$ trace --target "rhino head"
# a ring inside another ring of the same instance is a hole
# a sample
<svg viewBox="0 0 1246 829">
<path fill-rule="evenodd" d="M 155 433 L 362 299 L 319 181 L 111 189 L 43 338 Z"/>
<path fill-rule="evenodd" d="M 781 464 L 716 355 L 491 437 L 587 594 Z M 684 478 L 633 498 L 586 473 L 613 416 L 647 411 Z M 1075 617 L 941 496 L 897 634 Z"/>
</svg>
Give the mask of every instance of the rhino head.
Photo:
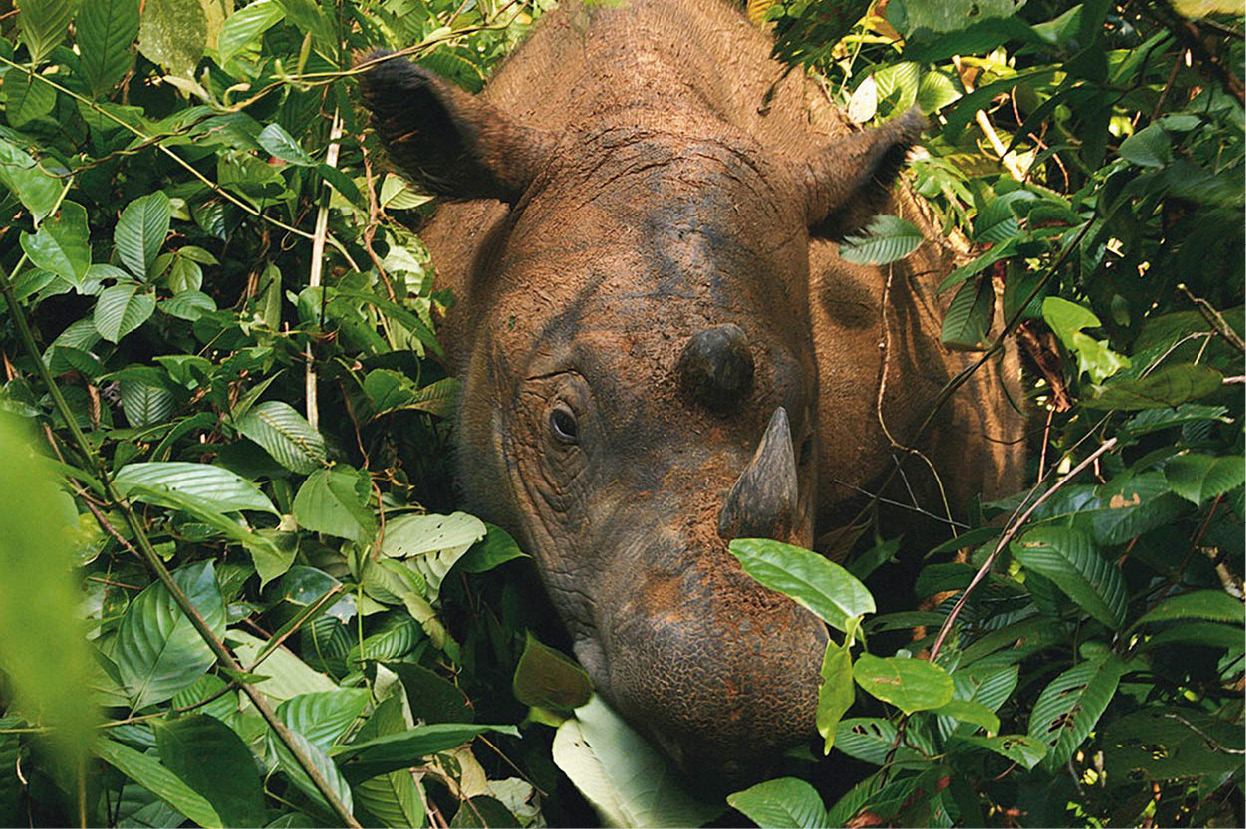
<svg viewBox="0 0 1246 829">
<path fill-rule="evenodd" d="M 713 113 L 617 110 L 557 129 L 519 122 L 483 98 L 471 96 L 408 62 L 373 56 L 362 87 L 377 130 L 396 165 L 420 186 L 454 200 L 495 199 L 510 206 L 505 219 L 474 243 L 452 344 L 463 384 L 459 418 L 459 481 L 472 509 L 511 531 L 534 556 L 546 587 L 598 691 L 690 775 L 731 783 L 753 777 L 781 750 L 812 735 L 826 628 L 814 615 L 747 577 L 727 548 L 733 537 L 768 537 L 809 547 L 813 530 L 818 383 L 808 308 L 809 235 L 838 225 L 883 190 L 924 122 L 911 115 L 873 132 L 857 133 L 806 157 L 777 156 Z"/>
</svg>

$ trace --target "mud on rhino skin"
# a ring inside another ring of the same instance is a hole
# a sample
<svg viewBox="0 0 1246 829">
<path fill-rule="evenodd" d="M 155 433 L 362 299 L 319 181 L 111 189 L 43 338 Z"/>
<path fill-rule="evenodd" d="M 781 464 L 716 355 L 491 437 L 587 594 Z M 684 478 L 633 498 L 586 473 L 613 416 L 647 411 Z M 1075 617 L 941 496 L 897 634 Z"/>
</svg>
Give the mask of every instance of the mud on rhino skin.
<svg viewBox="0 0 1246 829">
<path fill-rule="evenodd" d="M 543 581 L 598 691 L 688 774 L 729 784 L 757 777 L 780 751 L 811 736 L 826 627 L 810 613 L 745 577 L 726 545 L 732 537 L 768 536 L 807 546 L 839 529 L 889 473 L 941 387 L 967 360 L 938 346 L 943 307 L 932 289 L 950 263 L 933 241 L 903 263 L 883 269 L 848 265 L 835 255 L 835 241 L 877 212 L 899 212 L 935 232 L 912 198 L 885 193 L 925 121 L 913 112 L 871 131 L 853 133 L 806 79 L 771 60 L 769 39 L 720 0 L 631 0 L 618 4 L 566 5 L 547 15 L 477 97 L 402 59 L 372 54 L 362 81 L 364 99 L 394 164 L 417 184 L 450 200 L 424 232 L 442 286 L 456 293 L 441 336 L 463 386 L 458 418 L 458 478 L 468 509 L 509 529 L 534 556 Z M 1004 362 L 977 373 L 935 423 L 922 452 L 942 471 L 952 504 L 1007 486 L 1019 473 L 1021 423 L 999 389 L 1013 370 Z M 927 464 L 910 463 L 898 497 L 927 498 L 934 488 Z"/>
</svg>

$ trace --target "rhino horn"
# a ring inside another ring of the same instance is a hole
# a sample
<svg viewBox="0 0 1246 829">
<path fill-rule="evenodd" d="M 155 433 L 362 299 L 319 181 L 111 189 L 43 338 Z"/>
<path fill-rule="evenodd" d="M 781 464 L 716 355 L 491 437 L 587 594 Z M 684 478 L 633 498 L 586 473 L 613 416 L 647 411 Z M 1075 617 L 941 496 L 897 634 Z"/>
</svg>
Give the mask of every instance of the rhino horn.
<svg viewBox="0 0 1246 829">
<path fill-rule="evenodd" d="M 754 371 L 754 361 L 746 334 L 738 325 L 729 323 L 700 331 L 689 338 L 682 350 L 676 368 L 679 384 L 684 394 L 713 411 L 723 413 L 748 396 L 751 389 Z"/>
<path fill-rule="evenodd" d="M 796 466 L 788 417 L 784 407 L 777 407 L 748 467 L 734 484 L 726 497 L 719 514 L 718 531 L 722 538 L 760 537 L 788 540 L 796 523 L 798 507 L 798 486 Z"/>
</svg>

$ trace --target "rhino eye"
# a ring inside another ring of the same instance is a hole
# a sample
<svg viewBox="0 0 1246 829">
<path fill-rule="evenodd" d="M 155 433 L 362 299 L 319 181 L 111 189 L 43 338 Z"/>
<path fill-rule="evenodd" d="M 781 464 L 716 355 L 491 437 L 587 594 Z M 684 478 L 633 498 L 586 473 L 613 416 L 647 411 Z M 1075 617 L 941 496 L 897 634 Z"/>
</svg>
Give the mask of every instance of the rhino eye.
<svg viewBox="0 0 1246 829">
<path fill-rule="evenodd" d="M 562 442 L 570 444 L 576 442 L 578 438 L 578 426 L 575 416 L 571 410 L 564 405 L 559 405 L 553 409 L 550 415 L 550 428 L 555 437 Z"/>
</svg>

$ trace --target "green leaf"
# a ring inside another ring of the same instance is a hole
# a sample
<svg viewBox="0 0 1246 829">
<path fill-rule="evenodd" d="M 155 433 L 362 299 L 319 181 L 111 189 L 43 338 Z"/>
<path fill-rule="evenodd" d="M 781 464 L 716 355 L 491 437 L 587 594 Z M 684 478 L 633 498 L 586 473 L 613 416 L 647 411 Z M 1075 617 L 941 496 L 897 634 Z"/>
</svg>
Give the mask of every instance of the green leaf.
<svg viewBox="0 0 1246 829">
<path fill-rule="evenodd" d="M 956 740 L 993 751 L 1021 765 L 1028 770 L 1032 769 L 1046 756 L 1047 748 L 1041 741 L 1033 737 L 1018 735 L 1004 735 L 993 737 L 957 736 Z"/>
<path fill-rule="evenodd" d="M 1223 377 L 1219 372 L 1201 364 L 1178 364 L 1161 368 L 1145 377 L 1134 379 L 1119 379 L 1094 389 L 1094 395 L 1083 399 L 1081 403 L 1088 408 L 1127 411 L 1174 407 L 1184 403 L 1204 397 L 1221 389 Z"/>
<path fill-rule="evenodd" d="M 853 718 L 841 721 L 837 727 L 836 746 L 844 754 L 880 766 L 889 762 L 898 763 L 924 763 L 930 760 L 931 749 L 917 738 L 913 730 L 906 731 L 905 740 L 898 740 L 898 732 L 895 725 L 889 720 L 873 718 Z"/>
<path fill-rule="evenodd" d="M 282 401 L 268 401 L 252 408 L 235 423 L 236 427 L 242 434 L 262 447 L 282 466 L 297 474 L 308 474 L 323 469 L 327 462 L 327 455 L 324 438 L 292 407 Z"/>
<path fill-rule="evenodd" d="M 821 667 L 821 677 L 816 714 L 816 726 L 820 735 L 824 738 L 824 753 L 829 754 L 834 746 L 837 729 L 843 716 L 851 707 L 855 699 L 852 661 L 850 647 L 855 635 L 855 625 L 850 623 L 852 631 L 845 633 L 845 641 L 841 646 L 829 641 Z"/>
<path fill-rule="evenodd" d="M 337 691 L 338 684 L 325 674 L 315 671 L 291 652 L 280 646 L 267 651 L 267 656 L 257 665 L 257 661 L 267 648 L 267 643 L 243 631 L 230 629 L 227 641 L 244 667 L 268 677 L 261 686 L 265 696 L 272 701 L 280 702 L 302 694 L 324 691 Z"/>
<path fill-rule="evenodd" d="M 179 462 L 130 463 L 117 473 L 115 480 L 121 494 L 127 495 L 132 484 L 159 490 L 171 490 L 198 501 L 206 508 L 226 512 L 248 509 L 278 514 L 276 508 L 255 484 L 221 467 L 206 464 Z"/>
<path fill-rule="evenodd" d="M 1197 454 L 1186 454 L 1171 459 L 1164 467 L 1164 474 L 1175 493 L 1197 505 L 1242 485 L 1246 478 L 1246 460 L 1239 456 L 1213 457 Z"/>
<path fill-rule="evenodd" d="M 766 781 L 727 796 L 727 803 L 761 827 L 774 827 L 778 829 L 814 829 L 829 826 L 828 817 L 823 801 L 815 788 L 807 782 L 797 778 L 785 777 Z"/>
<path fill-rule="evenodd" d="M 866 587 L 845 569 L 816 553 L 770 539 L 734 539 L 729 544 L 730 552 L 738 559 L 747 574 L 768 588 L 784 593 L 838 630 L 845 631 L 850 619 L 876 611 L 874 599 Z"/>
<path fill-rule="evenodd" d="M 43 63 L 50 55 L 53 49 L 62 43 L 77 10 L 77 3 L 72 0 L 16 0 L 15 4 L 19 11 L 18 24 L 22 34 L 22 39 L 31 53 L 31 63 L 36 64 Z"/>
<path fill-rule="evenodd" d="M 378 819 L 382 825 L 396 829 L 423 825 L 425 819 L 423 798 L 413 775 L 403 769 L 376 776 L 356 783 L 352 788 L 357 806 Z M 400 696 L 395 695 L 384 699 L 360 729 L 358 736 L 358 742 L 366 742 L 376 738 L 405 731 L 407 727 Z M 373 825 L 364 820 L 360 816 L 365 825 Z"/>
<path fill-rule="evenodd" d="M 915 251 L 925 239 L 920 229 L 907 220 L 891 215 L 880 215 L 873 217 L 860 235 L 849 237 L 839 244 L 839 255 L 846 261 L 856 264 L 887 264 L 905 258 Z"/>
<path fill-rule="evenodd" d="M 1000 727 L 1000 720 L 993 711 L 980 703 L 968 700 L 954 699 L 935 710 L 936 715 L 979 726 L 987 731 L 989 735 L 997 733 Z"/>
<path fill-rule="evenodd" d="M 58 216 L 44 220 L 34 234 L 21 233 L 21 246 L 33 263 L 62 277 L 74 286 L 81 285 L 91 263 L 91 256 L 86 209 L 73 202 L 63 202 Z"/>
<path fill-rule="evenodd" d="M 515 541 L 505 530 L 486 522 L 486 534 L 484 538 L 471 547 L 459 561 L 457 565 L 461 571 L 469 573 L 481 573 L 486 572 L 508 561 L 530 557 L 520 549 Z"/>
<path fill-rule="evenodd" d="M 1149 623 L 1188 619 L 1199 619 L 1222 622 L 1243 623 L 1243 602 L 1227 593 L 1217 590 L 1201 590 L 1170 597 L 1145 614 L 1136 622 L 1135 626 Z"/>
<path fill-rule="evenodd" d="M 284 9 L 278 0 L 257 0 L 235 12 L 224 22 L 217 39 L 217 48 L 220 64 L 223 65 L 249 46 L 260 42 L 260 36 L 266 31 L 285 17 Z"/>
<path fill-rule="evenodd" d="M 193 790 L 207 800 L 226 826 L 259 826 L 265 822 L 265 806 L 263 789 L 255 758 L 243 740 L 229 727 L 218 719 L 205 715 L 192 715 L 170 720 L 157 720 L 152 725 L 161 762 Z"/>
<path fill-rule="evenodd" d="M 945 706 L 953 698 L 954 686 L 951 676 L 940 666 L 920 659 L 895 657 L 881 658 L 868 654 L 863 654 L 858 658 L 854 671 L 854 677 L 858 685 L 877 698 L 894 705 L 909 714 L 918 711 L 936 709 Z"/>
<path fill-rule="evenodd" d="M 1016 255 L 1016 239 L 1009 239 L 1006 243 L 996 245 L 970 262 L 951 271 L 940 283 L 937 289 L 939 293 L 964 282 L 982 272 L 999 261 Z"/>
<path fill-rule="evenodd" d="M 15 195 L 34 218 L 36 222 L 40 221 L 52 211 L 60 198 L 64 186 L 61 181 L 40 168 L 31 156 L 5 139 L 0 138 L 0 183 Z"/>
<path fill-rule="evenodd" d="M 1177 645 L 1195 645 L 1223 650 L 1234 649 L 1241 650 L 1243 642 L 1243 632 L 1239 626 L 1207 622 L 1187 622 L 1179 625 L 1175 625 L 1147 638 L 1140 647 L 1147 650 L 1155 648 Z"/>
<path fill-rule="evenodd" d="M 512 684 L 514 695 L 522 704 L 568 714 L 589 703 L 593 689 L 592 683 L 586 671 L 576 662 L 564 654 L 541 643 L 529 632 L 526 636 L 525 647 L 516 668 Z"/>
<path fill-rule="evenodd" d="M 173 297 L 159 302 L 157 307 L 169 316 L 193 322 L 205 314 L 217 311 L 215 302 L 212 298 L 198 291 L 191 291 L 184 291 Z"/>
<path fill-rule="evenodd" d="M 128 689 L 135 711 L 165 700 L 195 682 L 216 661 L 212 653 L 162 584 L 154 583 L 143 590 L 130 604 L 120 622 L 113 654 L 122 681 Z M 172 577 L 216 636 L 222 636 L 225 628 L 225 612 L 212 561 L 206 561 L 181 567 Z"/>
<path fill-rule="evenodd" d="M 1014 205 L 1019 203 L 1035 201 L 1039 198 L 1035 194 L 1025 190 L 1015 190 L 994 198 L 979 212 L 974 221 L 975 240 L 980 243 L 999 244 L 1006 242 L 1020 235 L 1020 225 Z"/>
<path fill-rule="evenodd" d="M 171 75 L 189 77 L 202 56 L 208 42 L 209 24 L 204 6 L 199 0 L 162 0 L 143 4 L 139 32 L 138 49 L 147 59 L 160 66 Z"/>
<path fill-rule="evenodd" d="M 1192 423 L 1211 420 L 1222 422 L 1231 422 L 1225 416 L 1229 410 L 1223 406 L 1210 406 L 1195 404 L 1183 404 L 1173 409 L 1151 409 L 1140 412 L 1122 426 L 1122 430 L 1127 436 L 1135 438 L 1165 429 Z"/>
<path fill-rule="evenodd" d="M 946 313 L 940 335 L 941 341 L 946 347 L 958 350 L 979 350 L 983 349 L 993 321 L 995 304 L 993 284 L 991 278 L 982 278 L 972 282 L 966 282 L 960 287 L 951 302 Z"/>
<path fill-rule="evenodd" d="M 1082 662 L 1063 672 L 1044 688 L 1035 703 L 1030 715 L 1028 736 L 1042 742 L 1047 749 L 1046 765 L 1050 770 L 1063 766 L 1082 742 L 1087 738 L 1115 693 L 1119 681 L 1125 670 L 1125 663 L 1114 655 L 1108 655 Z"/>
<path fill-rule="evenodd" d="M 97 742 L 94 751 L 101 758 L 195 823 L 208 829 L 220 829 L 228 825 L 208 800 L 195 791 L 155 758 L 108 739 Z"/>
<path fill-rule="evenodd" d="M 338 466 L 331 469 L 323 469 L 312 474 L 299 489 L 293 504 L 293 510 L 300 526 L 315 531 L 359 541 L 369 540 L 375 532 L 375 518 L 359 489 L 360 475 L 353 470 L 347 471 Z"/>
<path fill-rule="evenodd" d="M 1138 166 L 1149 168 L 1161 168 L 1167 166 L 1172 160 L 1171 140 L 1166 132 L 1157 124 L 1151 124 L 1125 139 L 1120 145 L 1118 151 L 1120 157 Z"/>
<path fill-rule="evenodd" d="M 56 105 L 57 91 L 39 75 L 26 73 L 17 68 L 6 73 L 3 88 L 8 101 L 5 112 L 8 121 L 13 127 L 21 128 L 36 119 L 48 115 Z"/>
<path fill-rule="evenodd" d="M 0 422 L 0 543 L 0 662 L 6 679 L 4 695 L 11 714 L 20 709 L 25 717 L 49 727 L 54 758 L 75 769 L 97 734 L 98 712 L 86 690 L 96 669 L 83 620 L 85 603 L 74 549 L 80 521 L 72 498 L 60 488 L 59 482 L 37 451 L 34 435 L 19 430 L 17 417 L 6 415 Z"/>
<path fill-rule="evenodd" d="M 700 826 L 719 813 L 722 807 L 700 802 L 681 790 L 675 773 L 664 758 L 603 702 L 595 694 L 591 701 L 576 712 L 576 718 L 565 721 L 556 732 L 553 747 L 553 759 L 611 826 L 629 827 Z"/>
<path fill-rule="evenodd" d="M 196 262 L 184 257 L 179 256 L 174 259 L 166 280 L 169 291 L 175 295 L 188 291 L 198 292 L 202 285 L 203 275 L 201 266 Z"/>
<path fill-rule="evenodd" d="M 131 426 L 140 427 L 160 423 L 172 412 L 175 400 L 173 394 L 162 386 L 154 385 L 137 380 L 123 379 L 120 383 L 120 393 L 123 410 L 127 420 Z"/>
<path fill-rule="evenodd" d="M 1090 515 L 1095 541 L 1101 544 L 1123 543 L 1143 533 L 1167 523 L 1187 508 L 1183 500 L 1171 491 L 1171 486 L 1161 472 L 1145 472 L 1140 474 L 1128 473 L 1094 490 L 1099 506 Z"/>
<path fill-rule="evenodd" d="M 382 554 L 392 558 L 401 558 L 423 576 L 427 587 L 426 596 L 430 601 L 436 601 L 442 580 L 454 565 L 472 545 L 485 536 L 487 527 L 478 519 L 461 511 L 448 516 L 435 514 L 417 515 L 403 515 L 388 522 L 385 529 Z"/>
<path fill-rule="evenodd" d="M 344 772 L 352 780 L 363 780 L 392 771 L 418 765 L 421 758 L 462 746 L 481 734 L 493 732 L 518 737 L 518 730 L 512 726 L 499 726 L 443 723 L 423 726 L 334 749 L 334 753 Z"/>
<path fill-rule="evenodd" d="M 168 233 L 172 209 L 168 198 L 163 192 L 157 191 L 132 201 L 122 212 L 114 232 L 114 239 L 119 257 L 124 265 L 140 280 L 145 280 L 149 275 L 149 271 Z"/>
<path fill-rule="evenodd" d="M 1108 726 L 1103 742 L 1105 767 L 1127 779 L 1137 779 L 1137 775 L 1149 780 L 1162 781 L 1206 775 L 1227 775 L 1242 767 L 1243 732 L 1241 727 L 1192 708 L 1165 705 L 1149 707 L 1126 716 Z"/>
<path fill-rule="evenodd" d="M 80 54 L 79 71 L 93 96 L 98 99 L 106 97 L 130 70 L 133 64 L 132 48 L 139 31 L 139 0 L 84 0 L 75 25 L 75 35 Z"/>
<path fill-rule="evenodd" d="M 151 315 L 155 307 L 155 298 L 150 294 L 141 290 L 141 286 L 133 283 L 122 283 L 105 289 L 98 298 L 94 313 L 95 328 L 103 338 L 116 343 L 143 324 Z"/>
<path fill-rule="evenodd" d="M 1098 341 L 1083 333 L 1082 329 L 1100 327 L 1101 323 L 1097 316 L 1081 306 L 1058 297 L 1047 297 L 1042 304 L 1043 317 L 1057 335 L 1065 347 L 1077 355 L 1080 373 L 1089 373 L 1093 382 L 1100 383 L 1120 370 L 1131 365 L 1129 358 L 1111 351 L 1105 342 Z"/>
<path fill-rule="evenodd" d="M 1088 535 L 1074 528 L 1055 526 L 1041 526 L 1028 531 L 1010 545 L 1013 555 L 1023 566 L 1051 580 L 1080 607 L 1101 623 L 1115 630 L 1123 624 L 1127 601 L 1127 592 L 1119 570 L 1098 551 Z"/>
<path fill-rule="evenodd" d="M 411 715 L 415 719 L 429 724 L 444 723 L 469 723 L 474 720 L 475 712 L 469 699 L 458 686 L 429 669 L 416 664 L 393 662 L 386 666 L 395 673 L 401 681 Z"/>
<path fill-rule="evenodd" d="M 298 143 L 280 124 L 272 123 L 265 126 L 255 139 L 270 155 L 287 163 L 298 166 L 315 166 L 319 163 L 304 150 Z"/>
<path fill-rule="evenodd" d="M 294 744 L 310 761 L 348 811 L 354 811 L 352 791 L 338 767 L 326 752 L 297 731 L 291 731 L 290 735 Z M 334 812 L 324 797 L 285 743 L 278 739 L 270 729 L 267 733 L 267 742 L 270 753 L 277 758 L 278 766 L 302 792 L 328 812 Z"/>
<path fill-rule="evenodd" d="M 277 713 L 286 725 L 303 735 L 315 746 L 327 750 L 361 717 L 371 701 L 371 692 L 365 688 L 342 688 L 334 691 L 303 694 L 290 698 L 279 705 Z"/>
</svg>

